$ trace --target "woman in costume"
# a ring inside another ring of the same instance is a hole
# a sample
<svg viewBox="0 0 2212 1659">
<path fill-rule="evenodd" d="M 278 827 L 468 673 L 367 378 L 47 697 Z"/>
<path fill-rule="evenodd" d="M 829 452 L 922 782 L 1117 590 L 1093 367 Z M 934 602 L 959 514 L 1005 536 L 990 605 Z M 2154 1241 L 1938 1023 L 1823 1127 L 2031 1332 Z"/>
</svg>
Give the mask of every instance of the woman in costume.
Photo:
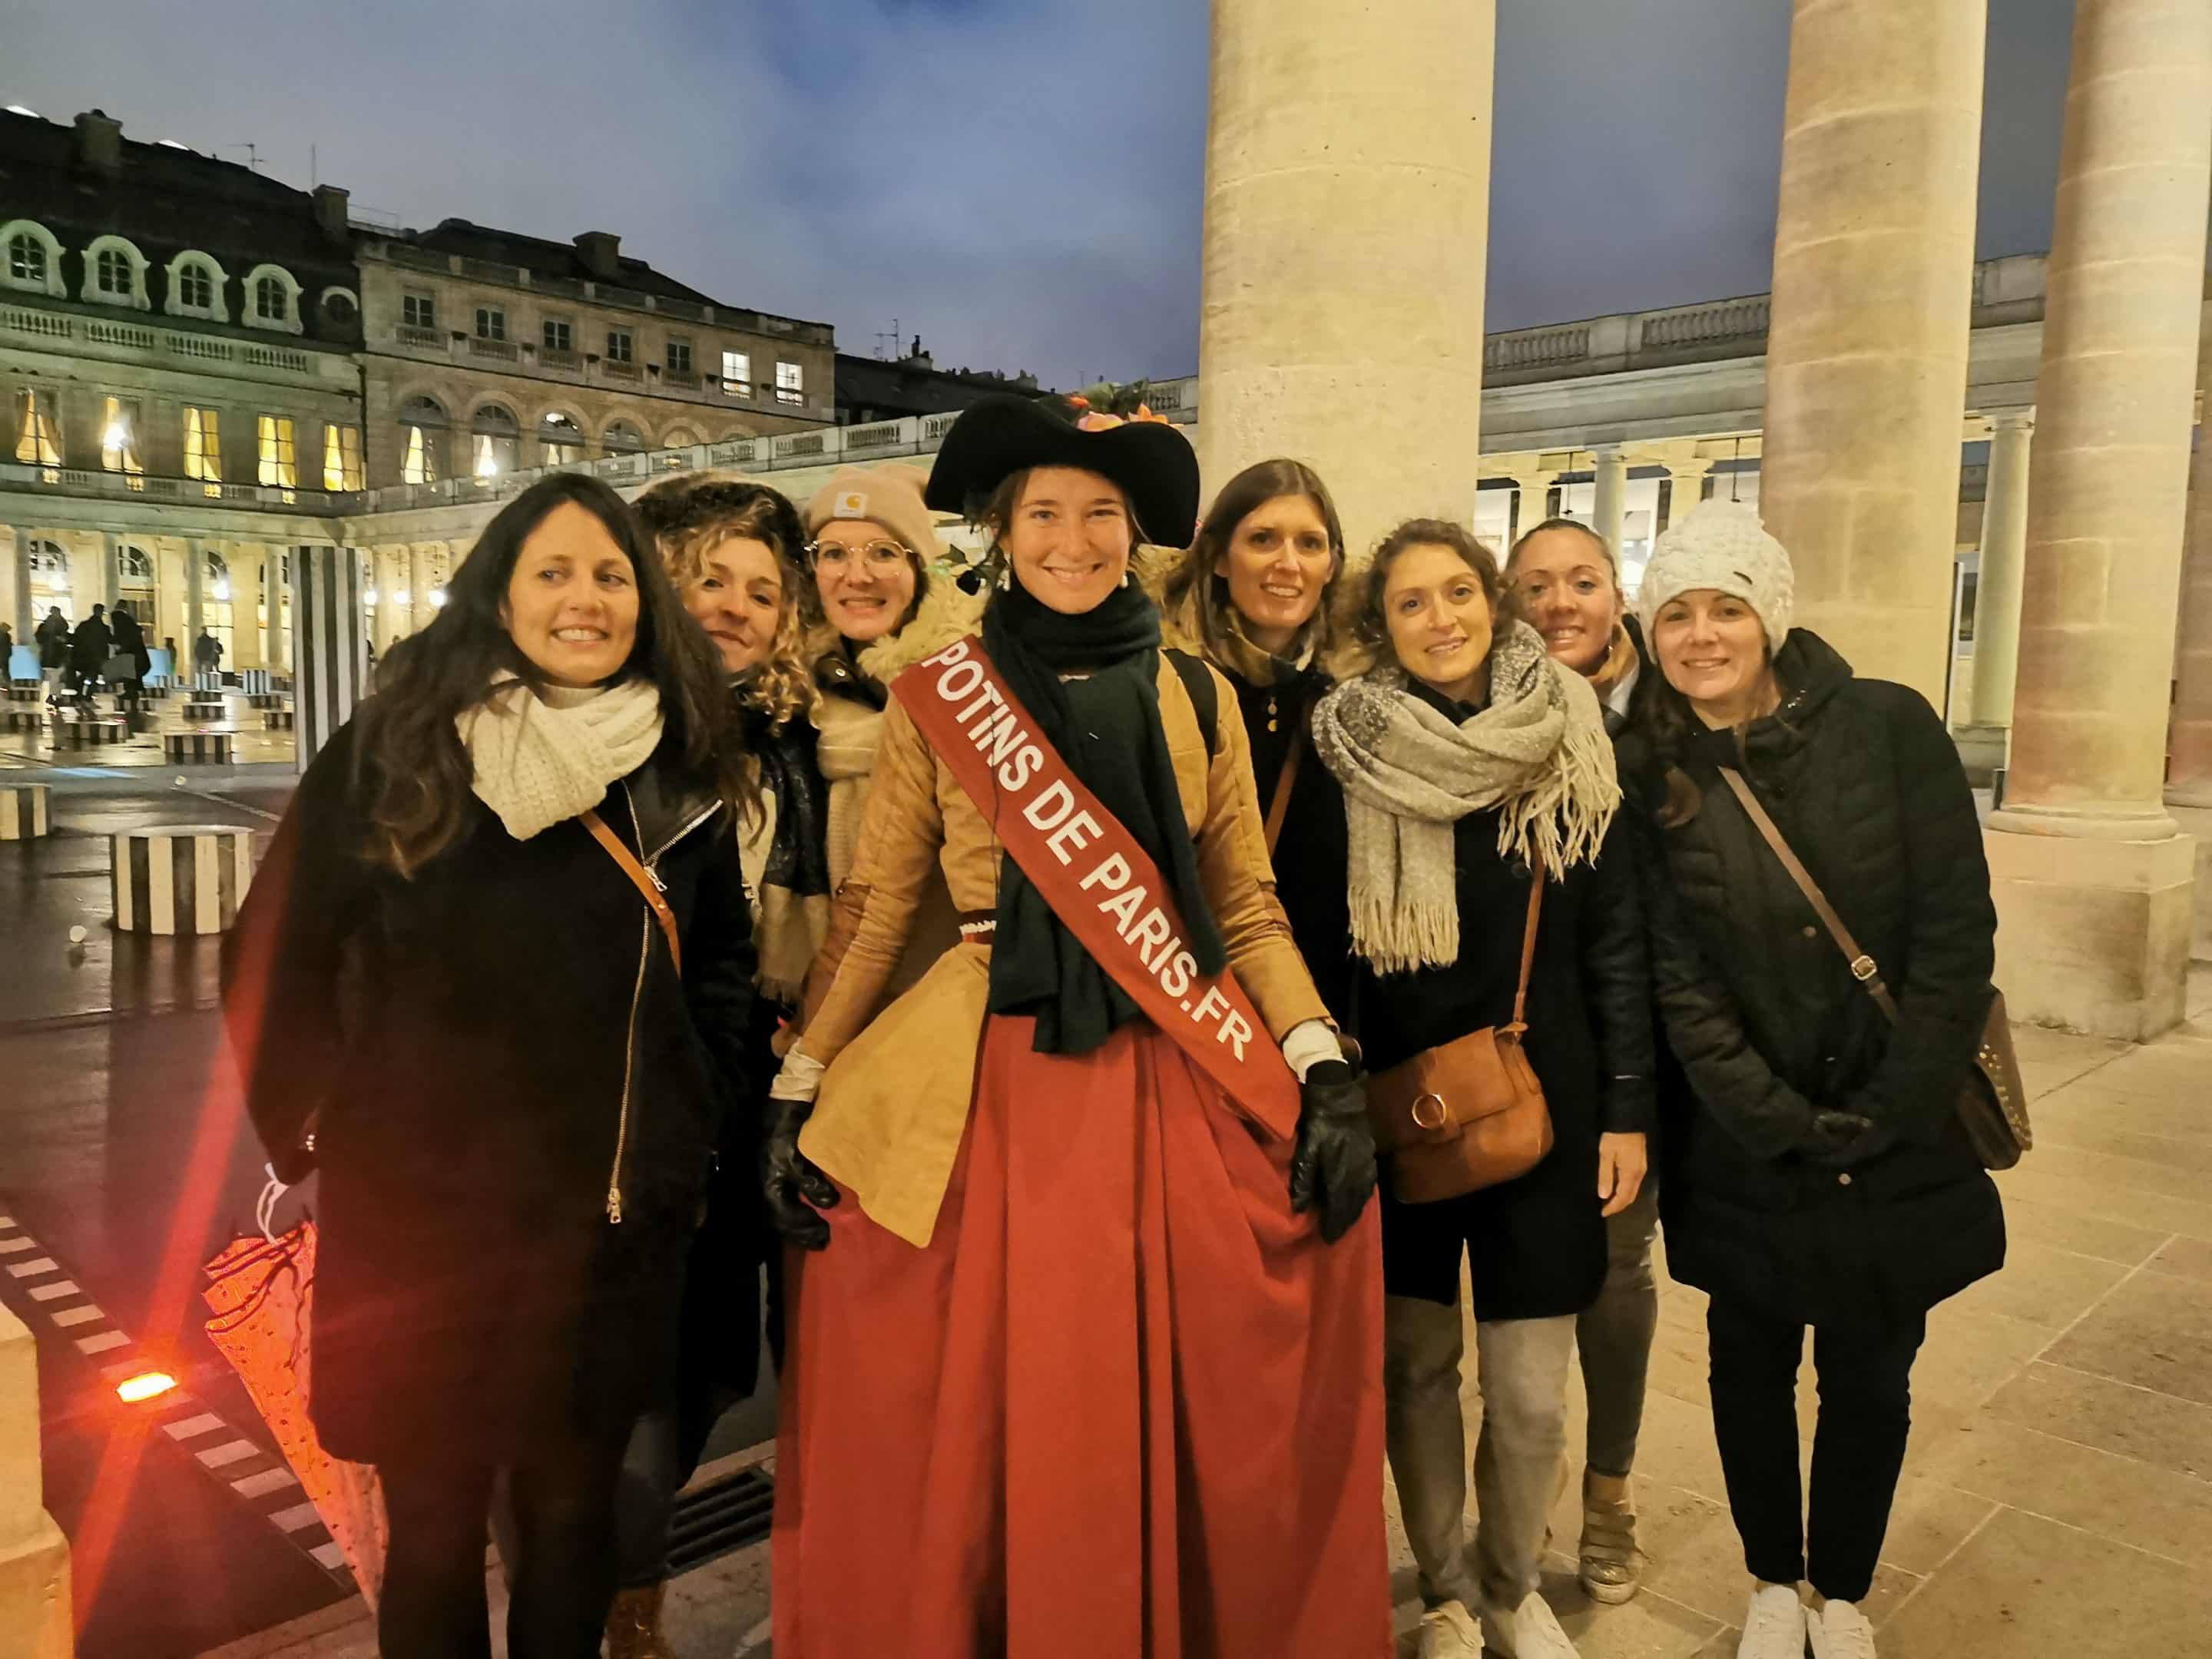
<svg viewBox="0 0 2212 1659">
<path fill-rule="evenodd" d="M 1487 550 L 1456 523 L 1415 519 L 1385 538 L 1365 574 L 1353 631 L 1380 664 L 1325 697 L 1312 719 L 1316 753 L 1344 788 L 1353 978 L 1350 1023 L 1388 1100 L 1390 1071 L 1480 1030 L 1507 1026 L 1526 1006 L 1522 1052 L 1541 1089 L 1552 1141 L 1522 1173 L 1457 1195 L 1406 1203 L 1386 1185 L 1382 1211 L 1389 1454 L 1425 1599 L 1421 1659 L 1472 1659 L 1487 1649 L 1513 1659 L 1571 1659 L 1574 1650 L 1537 1587 L 1546 1523 L 1565 1455 L 1566 1383 L 1579 1313 L 1595 1300 L 1607 1269 L 1606 1214 L 1634 1200 L 1633 1181 L 1601 1188 L 1600 1126 L 1649 1103 L 1653 1030 L 1635 871 L 1614 822 L 1620 792 L 1597 701 L 1586 681 L 1547 656 L 1536 633 L 1504 610 L 1501 579 Z M 1480 1524 L 1472 1562 L 1462 1559 L 1468 1472 L 1461 1402 L 1463 1261 L 1469 1276 L 1484 1415 L 1473 1469 Z M 1462 1097 L 1449 1074 L 1427 1086 Z"/>
<path fill-rule="evenodd" d="M 1390 1647 L 1380 1484 L 1379 1302 L 1365 1104 L 1274 901 L 1242 721 L 1217 674 L 1160 650 L 1158 611 L 1128 574 L 1134 542 L 1191 537 L 1198 478 L 1188 442 L 1162 423 L 1072 422 L 1032 400 L 999 396 L 963 412 L 939 453 L 927 501 L 988 524 L 1003 572 L 980 634 L 934 653 L 895 684 L 858 857 L 808 990 L 803 1036 L 785 1064 L 763 1170 L 772 1215 L 800 1245 L 779 1465 L 774 1606 L 781 1659 L 847 1656 L 1380 1659 Z M 871 1024 L 925 879 L 940 869 L 962 913 L 963 943 Z"/>
</svg>

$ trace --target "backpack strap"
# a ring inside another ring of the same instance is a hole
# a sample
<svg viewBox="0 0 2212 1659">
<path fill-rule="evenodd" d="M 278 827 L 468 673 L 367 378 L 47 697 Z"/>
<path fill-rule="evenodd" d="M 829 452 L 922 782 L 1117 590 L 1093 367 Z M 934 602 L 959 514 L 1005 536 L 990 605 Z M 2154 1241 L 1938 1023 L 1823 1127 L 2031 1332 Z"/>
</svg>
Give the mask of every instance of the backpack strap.
<svg viewBox="0 0 2212 1659">
<path fill-rule="evenodd" d="M 1218 745 L 1218 684 L 1205 662 L 1193 654 L 1176 648 L 1163 647 L 1163 653 L 1175 669 L 1196 713 L 1209 762 L 1215 757 Z"/>
</svg>

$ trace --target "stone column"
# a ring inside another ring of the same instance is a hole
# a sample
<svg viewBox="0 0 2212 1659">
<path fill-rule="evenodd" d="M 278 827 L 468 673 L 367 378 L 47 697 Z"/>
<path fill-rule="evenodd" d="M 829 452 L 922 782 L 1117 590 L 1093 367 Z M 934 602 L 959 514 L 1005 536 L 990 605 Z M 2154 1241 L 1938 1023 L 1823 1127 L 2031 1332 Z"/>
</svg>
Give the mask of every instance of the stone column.
<svg viewBox="0 0 2212 1659">
<path fill-rule="evenodd" d="M 100 602 L 104 605 L 111 614 L 119 598 L 119 538 L 115 532 L 103 532 L 101 536 L 102 558 L 100 588 Z"/>
<path fill-rule="evenodd" d="M 265 580 L 266 546 L 251 549 L 234 545 L 229 555 L 233 629 L 231 668 L 240 669 L 265 667 L 267 661 L 260 607 Z"/>
<path fill-rule="evenodd" d="M 1349 546 L 1364 551 L 1393 521 L 1417 514 L 1470 522 L 1477 488 L 1496 0 L 1397 0 L 1390 7 L 1347 8 L 1335 0 L 1213 0 L 1200 356 L 1206 407 L 1199 434 L 1203 476 L 1213 489 L 1248 464 L 1283 454 L 1321 467 L 1338 504 Z"/>
<path fill-rule="evenodd" d="M 186 590 L 185 635 L 179 642 L 179 660 L 173 665 L 173 672 L 179 683 L 189 685 L 196 672 L 195 647 L 204 625 L 206 557 L 210 544 L 193 538 L 186 543 Z"/>
<path fill-rule="evenodd" d="M 30 563 L 32 538 L 28 530 L 20 526 L 13 529 L 14 561 L 12 593 L 15 636 L 18 645 L 30 646 L 37 623 L 42 619 L 34 610 Z"/>
<path fill-rule="evenodd" d="M 1687 460 L 1668 463 L 1669 485 L 1667 524 L 1669 527 L 1678 522 L 1697 506 L 1703 498 L 1704 482 L 1711 471 L 1712 462 L 1709 459 L 1693 458 Z"/>
<path fill-rule="evenodd" d="M 1994 413 L 1985 493 L 1975 611 L 1972 684 L 1967 724 L 1975 727 L 2005 729 L 2012 723 L 2027 525 L 2029 463 L 2033 417 L 2031 410 L 2015 410 Z"/>
<path fill-rule="evenodd" d="M 270 665 L 278 672 L 289 674 L 294 667 L 293 628 L 290 617 L 290 584 L 288 567 L 296 556 L 295 548 L 271 548 L 264 577 L 270 607 Z"/>
<path fill-rule="evenodd" d="M 435 613 L 429 602 L 428 550 L 424 544 L 410 544 L 406 556 L 410 604 L 408 611 L 408 631 L 411 634 L 426 628 Z"/>
<path fill-rule="evenodd" d="M 1863 675 L 1908 684 L 1942 708 L 1948 674 L 1961 417 L 1967 371 L 1986 0 L 1795 0 L 1771 301 L 1760 511 L 1796 563 L 1798 621 L 1828 638 Z"/>
<path fill-rule="evenodd" d="M 1990 819 L 1987 842 L 1999 916 L 1997 975 L 2015 1012 L 2027 1018 L 2118 1038 L 2148 1039 L 2185 1015 L 2194 847 L 2162 805 L 2165 745 L 2212 166 L 2212 11 L 2199 0 L 2077 0 L 2046 301 L 2028 509 L 2026 571 L 2007 805 Z"/>
<path fill-rule="evenodd" d="M 1594 506 L 1592 527 L 1601 536 L 1618 559 L 1621 544 L 1628 465 L 1625 452 L 1616 445 L 1594 450 Z"/>
<path fill-rule="evenodd" d="M 2191 473 L 2185 558 L 2183 576 L 2176 690 L 2170 738 L 2170 770 L 2166 798 L 2169 805 L 2194 809 L 2212 809 L 2212 402 L 2208 402 L 2206 423 L 2200 431 Z M 2197 378 L 2199 387 L 2212 389 L 2212 305 L 2201 312 Z"/>
<path fill-rule="evenodd" d="M 1551 471 L 1515 475 L 1516 486 L 1515 512 L 1513 521 L 1513 538 L 1516 540 L 1547 518 L 1550 490 L 1558 474 Z"/>
</svg>

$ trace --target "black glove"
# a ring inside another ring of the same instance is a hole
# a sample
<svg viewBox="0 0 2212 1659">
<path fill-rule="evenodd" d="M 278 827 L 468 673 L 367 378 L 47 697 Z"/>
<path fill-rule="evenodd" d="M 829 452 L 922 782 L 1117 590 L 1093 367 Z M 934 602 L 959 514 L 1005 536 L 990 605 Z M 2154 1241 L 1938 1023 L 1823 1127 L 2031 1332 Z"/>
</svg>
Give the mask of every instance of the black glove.
<svg viewBox="0 0 2212 1659">
<path fill-rule="evenodd" d="M 813 1110 L 811 1102 L 770 1097 L 767 1102 L 765 1127 L 759 1161 L 761 1185 L 770 1224 L 787 1241 L 812 1251 L 823 1249 L 830 1240 L 830 1225 L 818 1212 L 834 1207 L 840 1200 L 835 1185 L 798 1150 L 800 1131 Z"/>
<path fill-rule="evenodd" d="M 1368 1120 L 1364 1077 L 1345 1060 L 1331 1060 L 1314 1064 L 1301 1084 L 1302 1103 L 1289 1178 L 1293 1212 L 1318 1212 L 1322 1237 L 1333 1243 L 1348 1231 L 1358 1218 L 1376 1184 L 1376 1150 Z"/>
<path fill-rule="evenodd" d="M 1805 1150 L 1808 1158 L 1823 1167 L 1843 1170 L 1868 1161 L 1895 1145 L 1897 1131 L 1862 1115 L 1842 1110 L 1823 1109 L 1815 1112 Z"/>
</svg>

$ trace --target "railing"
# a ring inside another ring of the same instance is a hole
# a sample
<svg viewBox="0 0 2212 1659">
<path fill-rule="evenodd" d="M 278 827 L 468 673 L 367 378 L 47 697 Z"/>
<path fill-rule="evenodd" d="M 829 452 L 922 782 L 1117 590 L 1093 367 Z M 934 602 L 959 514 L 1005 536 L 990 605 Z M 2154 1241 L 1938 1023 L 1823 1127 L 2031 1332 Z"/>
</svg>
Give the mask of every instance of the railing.
<svg viewBox="0 0 2212 1659">
<path fill-rule="evenodd" d="M 599 366 L 604 378 L 635 382 L 641 380 L 641 372 L 635 362 L 623 362 L 603 357 Z"/>
<path fill-rule="evenodd" d="M 697 389 L 700 384 L 700 377 L 695 371 L 671 369 L 665 369 L 661 377 L 664 384 L 671 386 L 693 390 Z"/>
<path fill-rule="evenodd" d="M 520 355 L 518 343 L 478 336 L 471 336 L 469 341 L 469 349 L 472 356 L 511 362 L 519 362 Z"/>
<path fill-rule="evenodd" d="M 433 349 L 445 349 L 447 343 L 446 334 L 441 330 L 402 324 L 395 328 L 395 336 L 399 343 Z"/>
<path fill-rule="evenodd" d="M 1484 366 L 1486 372 L 1549 366 L 1574 361 L 1588 355 L 1589 327 L 1584 324 L 1516 332 L 1492 337 L 1485 345 Z"/>
<path fill-rule="evenodd" d="M 247 344 L 240 349 L 241 360 L 251 366 L 281 369 L 298 373 L 307 373 L 311 366 L 307 354 L 296 350 Z"/>
<path fill-rule="evenodd" d="M 308 352 L 92 318 L 77 319 L 34 309 L 0 307 L 0 330 L 38 338 L 67 341 L 78 339 L 80 322 L 84 344 L 140 351 L 163 351 L 171 356 L 208 362 L 233 363 L 303 375 L 315 374 L 316 358 Z"/>
<path fill-rule="evenodd" d="M 331 514 L 343 498 L 323 491 L 59 466 L 0 462 L 0 488 L 26 488 L 62 495 L 172 503 L 210 502 L 251 509 Z"/>
<path fill-rule="evenodd" d="M 501 263 L 464 257 L 461 260 L 461 275 L 471 278 L 525 287 L 530 286 L 529 273 L 526 269 Z"/>
<path fill-rule="evenodd" d="M 652 307 L 658 313 L 702 323 L 709 320 L 708 308 L 702 305 L 677 298 L 655 296 Z"/>
<path fill-rule="evenodd" d="M 1644 314 L 1639 319 L 1639 349 L 1647 352 L 1691 349 L 1714 343 L 1764 337 L 1769 325 L 1770 298 L 1763 295 L 1686 309 Z"/>
<path fill-rule="evenodd" d="M 719 381 L 722 395 L 732 399 L 751 400 L 755 394 L 755 383 L 749 380 L 724 379 Z"/>
<path fill-rule="evenodd" d="M 85 335 L 88 343 L 146 350 L 155 349 L 157 338 L 155 330 L 88 319 L 85 326 Z"/>
<path fill-rule="evenodd" d="M 609 283 L 594 282 L 591 286 L 595 298 L 604 303 L 623 306 L 640 310 L 650 309 L 650 300 L 643 292 Z"/>
<path fill-rule="evenodd" d="M 896 447 L 902 441 L 901 423 L 896 421 L 844 428 L 842 447 L 847 453 L 870 451 Z"/>
<path fill-rule="evenodd" d="M 234 347 L 228 342 L 206 337 L 185 335 L 172 335 L 167 341 L 168 349 L 175 355 L 210 361 L 231 362 L 234 356 Z"/>
<path fill-rule="evenodd" d="M 580 367 L 580 356 L 572 349 L 561 349 L 550 348 L 541 348 L 538 355 L 540 366 L 574 371 Z"/>
<path fill-rule="evenodd" d="M 68 317 L 36 310 L 7 307 L 0 309 L 0 326 L 10 331 L 38 337 L 66 340 L 75 337 L 73 320 Z"/>
</svg>

